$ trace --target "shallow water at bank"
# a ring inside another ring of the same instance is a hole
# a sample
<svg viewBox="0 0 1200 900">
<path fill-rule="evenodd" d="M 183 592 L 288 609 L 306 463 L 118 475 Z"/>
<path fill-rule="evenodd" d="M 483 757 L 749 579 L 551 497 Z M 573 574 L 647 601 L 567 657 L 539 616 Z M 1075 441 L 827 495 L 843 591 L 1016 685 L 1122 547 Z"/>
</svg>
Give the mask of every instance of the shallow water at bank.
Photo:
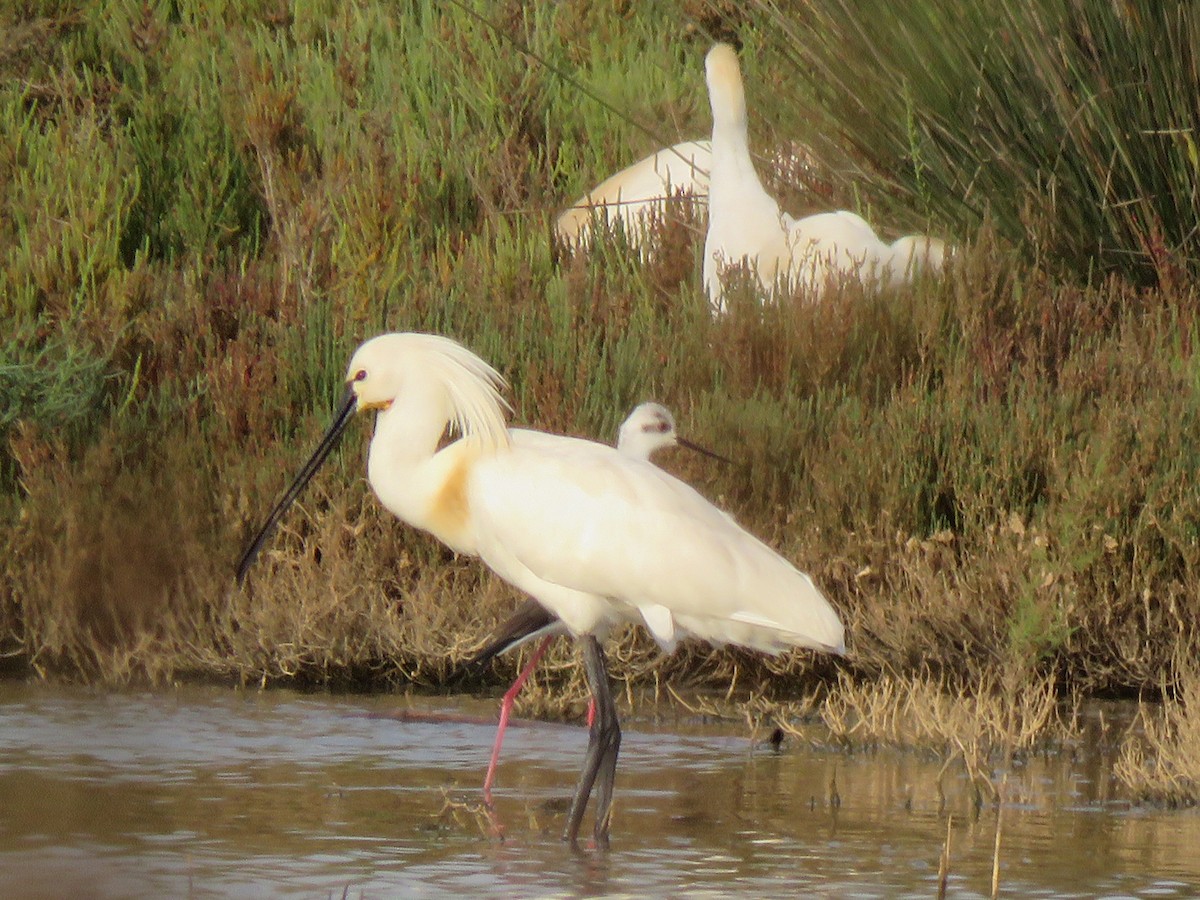
<svg viewBox="0 0 1200 900">
<path fill-rule="evenodd" d="M 0 896 L 382 896 L 400 893 L 529 896 L 778 893 L 789 889 L 836 897 L 933 896 L 948 817 L 952 814 L 950 896 L 986 896 L 990 889 L 997 812 L 989 804 L 976 813 L 972 788 L 956 764 L 939 780 L 942 760 L 902 751 L 847 753 L 826 743 L 816 727 L 807 741 L 789 739 L 779 752 L 750 744 L 744 726 L 685 718 L 628 721 L 619 768 L 611 852 L 570 852 L 558 838 L 587 738 L 583 727 L 537 722 L 510 730 L 500 768 L 494 822 L 478 807 L 493 731 L 495 702 L 447 697 L 340 696 L 193 688 L 151 693 L 114 693 L 0 681 Z M 1120 710 L 1098 707 L 1088 713 L 1088 735 L 1072 753 L 1028 759 L 1008 775 L 1008 801 L 1002 806 L 1001 884 L 1009 895 L 1182 897 L 1200 894 L 1200 814 L 1131 806 L 1109 775 L 1117 734 L 1100 722 L 1120 717 Z"/>
</svg>

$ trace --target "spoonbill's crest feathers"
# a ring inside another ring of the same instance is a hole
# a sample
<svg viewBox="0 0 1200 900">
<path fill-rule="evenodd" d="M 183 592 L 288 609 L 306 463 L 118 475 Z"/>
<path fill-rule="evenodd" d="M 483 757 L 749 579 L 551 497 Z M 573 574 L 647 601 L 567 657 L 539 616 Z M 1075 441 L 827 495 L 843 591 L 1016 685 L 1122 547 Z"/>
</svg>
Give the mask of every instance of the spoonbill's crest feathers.
<svg viewBox="0 0 1200 900">
<path fill-rule="evenodd" d="M 500 392 L 507 382 L 495 369 L 461 344 L 440 335 L 421 333 L 390 333 L 377 336 L 363 343 L 354 354 L 348 368 L 347 379 L 357 395 L 360 409 L 387 407 L 414 380 L 429 389 L 444 391 L 447 417 L 456 433 L 476 438 L 487 448 L 506 447 L 510 441 L 505 415 L 511 408 Z"/>
</svg>

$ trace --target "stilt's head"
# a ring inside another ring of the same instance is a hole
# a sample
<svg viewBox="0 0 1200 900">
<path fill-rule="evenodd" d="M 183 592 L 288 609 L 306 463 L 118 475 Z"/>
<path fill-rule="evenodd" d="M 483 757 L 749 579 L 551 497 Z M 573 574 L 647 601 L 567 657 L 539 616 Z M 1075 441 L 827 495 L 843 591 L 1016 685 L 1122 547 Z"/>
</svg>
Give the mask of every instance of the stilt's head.
<svg viewBox="0 0 1200 900">
<path fill-rule="evenodd" d="M 746 129 L 747 113 L 743 83 L 736 51 L 729 44 L 717 43 L 709 52 L 706 58 L 706 78 L 714 123 L 714 130 L 730 127 Z"/>
<path fill-rule="evenodd" d="M 677 435 L 675 422 L 669 410 L 660 404 L 649 402 L 638 405 L 620 427 L 617 448 L 628 456 L 644 459 L 648 459 L 658 450 L 676 446 L 682 446 L 723 462 L 730 463 L 728 459 Z"/>
<path fill-rule="evenodd" d="M 651 402 L 638 405 L 619 428 L 617 448 L 624 454 L 638 458 L 649 459 L 652 454 L 658 450 L 674 446 L 678 443 L 674 419 L 668 409 L 660 404 Z"/>
</svg>

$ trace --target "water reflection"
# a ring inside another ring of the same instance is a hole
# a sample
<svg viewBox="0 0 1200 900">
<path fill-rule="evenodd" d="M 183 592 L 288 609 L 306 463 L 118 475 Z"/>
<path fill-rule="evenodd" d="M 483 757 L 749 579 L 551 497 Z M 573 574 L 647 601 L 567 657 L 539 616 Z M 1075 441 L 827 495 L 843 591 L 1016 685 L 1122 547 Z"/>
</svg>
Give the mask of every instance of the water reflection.
<svg viewBox="0 0 1200 900">
<path fill-rule="evenodd" d="M 477 804 L 491 738 L 495 704 L 442 698 L 337 697 L 190 688 L 167 693 L 121 694 L 0 683 L 0 893 L 6 896 L 226 896 L 430 893 L 541 896 L 804 892 L 821 896 L 932 896 L 949 813 L 953 818 L 951 895 L 988 895 L 997 816 L 989 804 L 977 813 L 972 787 L 954 766 L 941 779 L 939 759 L 889 751 L 847 754 L 820 743 L 789 742 L 781 752 L 752 748 L 738 726 L 629 722 L 618 774 L 612 853 L 571 854 L 557 838 L 587 739 L 581 727 L 531 724 L 509 732 L 496 795 L 497 840 Z M 1194 896 L 1200 883 L 1200 815 L 1132 807 L 1108 775 L 1117 744 L 1096 720 L 1074 755 L 1026 758 L 1010 775 L 1002 817 L 1001 876 L 1006 893 L 1022 896 Z"/>
</svg>

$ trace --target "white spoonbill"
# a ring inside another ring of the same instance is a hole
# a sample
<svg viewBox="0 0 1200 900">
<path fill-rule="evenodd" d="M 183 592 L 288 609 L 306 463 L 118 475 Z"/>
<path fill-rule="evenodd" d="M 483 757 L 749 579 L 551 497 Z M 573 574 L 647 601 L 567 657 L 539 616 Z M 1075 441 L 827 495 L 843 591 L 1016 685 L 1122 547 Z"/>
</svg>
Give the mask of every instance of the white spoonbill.
<svg viewBox="0 0 1200 900">
<path fill-rule="evenodd" d="M 237 570 L 242 579 L 276 523 L 319 468 L 356 411 L 376 410 L 375 428 L 368 454 L 368 480 L 383 505 L 405 522 L 429 532 L 455 550 L 480 556 L 500 577 L 527 592 L 558 617 L 581 644 L 588 684 L 596 709 L 583 768 L 567 820 L 565 839 L 575 844 L 592 788 L 598 785 L 594 836 L 599 845 L 607 844 L 620 729 L 600 640 L 613 623 L 640 618 L 667 647 L 685 635 L 777 653 L 795 646 L 844 653 L 844 627 L 833 609 L 811 580 L 689 487 L 647 461 L 626 457 L 604 444 L 535 432 L 511 433 L 506 424 L 501 377 L 492 367 L 452 339 L 429 334 L 401 333 L 377 336 L 360 346 L 349 361 L 346 396 L 329 430 L 244 553 Z M 462 436 L 440 447 L 448 425 Z"/>
<path fill-rule="evenodd" d="M 736 52 L 728 44 L 716 44 L 706 56 L 706 77 L 713 119 L 712 150 L 709 190 L 709 216 L 704 253 L 704 285 L 715 314 L 725 311 L 723 279 L 728 268 L 746 264 L 769 297 L 781 283 L 819 297 L 831 277 L 853 276 L 894 285 L 912 279 L 919 269 L 940 270 L 945 246 L 935 239 L 912 235 L 890 245 L 882 241 L 868 223 L 855 213 L 844 211 L 827 212 L 796 219 L 783 212 L 763 186 L 752 161 L 748 140 L 748 119 L 744 88 Z"/>
<path fill-rule="evenodd" d="M 541 642 L 502 699 L 496 737 L 483 788 L 485 799 L 490 800 L 505 732 L 516 698 L 556 636 L 568 633 L 566 626 L 536 600 L 531 598 L 520 607 L 517 612 L 497 628 L 492 640 L 467 663 L 468 668 L 478 666 L 531 640 L 541 637 Z M 674 418 L 665 406 L 651 401 L 637 406 L 619 427 L 617 451 L 632 458 L 649 460 L 656 451 L 674 446 L 681 446 L 726 463 L 730 460 L 678 435 Z M 594 718 L 594 707 L 589 705 L 588 726 Z"/>
</svg>

